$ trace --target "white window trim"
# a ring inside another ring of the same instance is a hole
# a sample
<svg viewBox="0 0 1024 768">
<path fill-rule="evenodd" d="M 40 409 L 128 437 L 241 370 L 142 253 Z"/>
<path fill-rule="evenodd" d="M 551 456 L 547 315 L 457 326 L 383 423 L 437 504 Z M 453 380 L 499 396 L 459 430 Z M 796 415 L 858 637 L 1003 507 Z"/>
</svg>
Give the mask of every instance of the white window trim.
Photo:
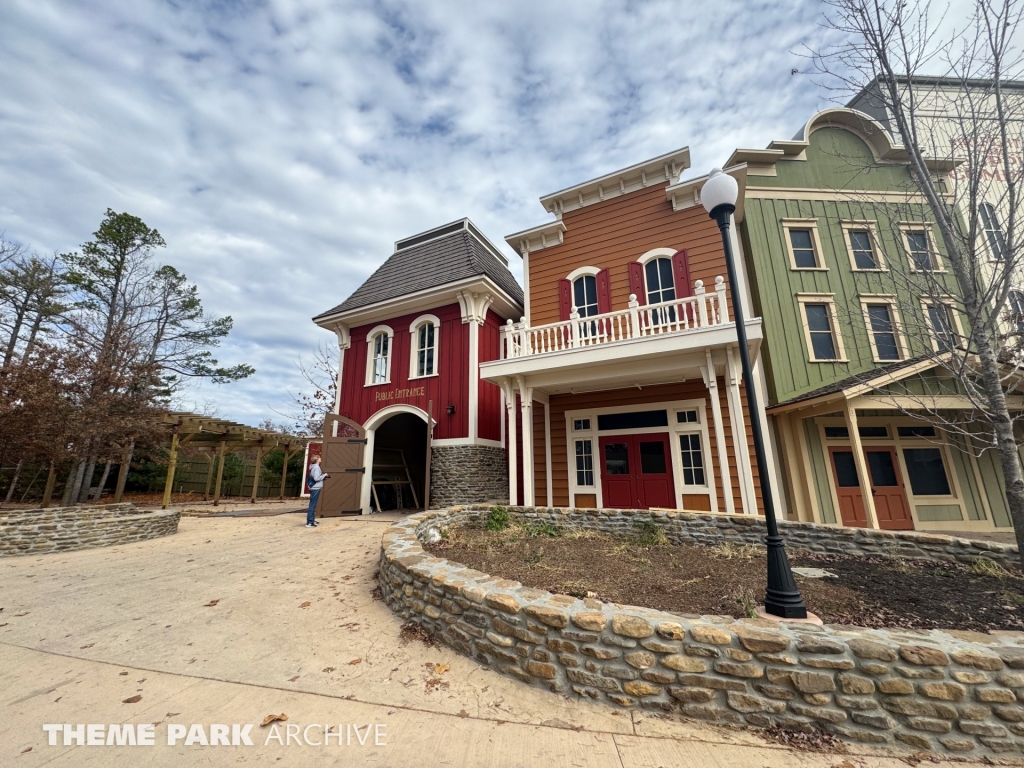
<svg viewBox="0 0 1024 768">
<path fill-rule="evenodd" d="M 885 365 L 906 361 L 909 357 L 909 348 L 905 337 L 904 328 L 898 309 L 895 295 L 889 294 L 858 294 L 871 350 L 873 362 Z M 867 308 L 868 304 L 884 304 L 888 306 L 900 355 L 899 360 L 883 360 L 879 358 L 878 352 Z"/>
<path fill-rule="evenodd" d="M 933 350 L 939 352 L 938 338 L 932 325 L 928 310 L 932 305 L 940 303 L 948 307 L 953 320 L 954 326 L 953 330 L 959 338 L 964 339 L 965 335 L 961 320 L 960 313 L 957 308 L 955 297 L 948 295 L 944 295 L 936 297 L 930 297 L 921 299 L 921 305 L 926 327 L 928 330 Z"/>
<path fill-rule="evenodd" d="M 438 376 L 440 321 L 436 315 L 430 314 L 425 314 L 416 318 L 410 325 L 409 331 L 410 335 L 410 360 L 409 379 L 423 379 Z M 434 369 L 433 373 L 421 376 L 417 374 L 418 344 L 418 331 L 420 327 L 428 323 L 434 325 Z"/>
<path fill-rule="evenodd" d="M 572 283 L 581 276 L 592 276 L 596 277 L 602 270 L 596 267 L 590 266 L 583 266 L 574 270 L 567 275 L 565 279 Z"/>
<path fill-rule="evenodd" d="M 836 306 L 833 293 L 797 293 L 796 297 L 800 308 L 800 319 L 803 330 L 808 362 L 820 364 L 829 364 L 849 362 L 846 354 L 841 331 L 838 321 Z M 826 304 L 829 308 L 829 314 L 835 339 L 838 357 L 832 360 L 822 359 L 816 359 L 812 357 L 813 345 L 812 347 L 810 332 L 806 317 L 805 304 Z"/>
<path fill-rule="evenodd" d="M 1001 223 L 998 218 L 999 212 L 995 204 L 983 200 L 979 204 L 978 219 L 979 227 L 984 246 L 989 254 L 988 260 L 993 263 L 997 264 L 1005 261 L 1005 255 L 1001 258 L 996 256 L 995 252 L 991 244 L 989 234 L 990 230 L 986 228 L 980 209 L 981 206 L 989 206 L 992 210 L 992 215 L 996 217 L 997 228 L 1005 241 L 1006 232 L 1001 228 Z"/>
<path fill-rule="evenodd" d="M 637 262 L 645 266 L 648 262 L 657 258 L 670 258 L 681 249 L 678 249 L 663 247 L 659 247 L 646 252 L 637 259 Z"/>
<path fill-rule="evenodd" d="M 926 272 L 933 273 L 943 273 L 947 272 L 937 246 L 937 242 L 934 236 L 933 225 L 929 222 L 914 222 L 907 221 L 898 223 L 904 249 L 911 272 L 918 272 L 913 260 L 907 234 L 913 232 L 924 232 L 928 240 L 929 252 L 933 256 L 935 268 Z"/>
<path fill-rule="evenodd" d="M 576 494 L 596 494 L 598 508 L 603 507 L 602 469 L 603 463 L 600 451 L 599 438 L 606 436 L 645 434 L 669 434 L 675 502 L 679 504 L 683 495 L 709 495 L 712 513 L 717 513 L 719 509 L 715 480 L 718 475 L 717 454 L 712 458 L 706 400 L 702 398 L 690 400 L 615 406 L 565 412 L 567 442 L 567 458 L 569 462 L 569 495 L 570 507 L 576 507 Z M 682 465 L 678 434 L 695 432 L 701 434 L 701 446 L 705 462 L 705 486 L 686 486 L 682 484 Z M 597 415 L 646 410 L 664 410 L 668 412 L 668 426 L 617 430 L 597 430 Z M 592 443 L 594 486 L 578 486 L 576 482 L 575 455 L 575 441 L 579 439 L 589 439 Z M 676 411 L 698 410 L 698 422 L 676 423 Z M 591 430 L 573 431 L 573 421 L 586 418 L 591 419 Z"/>
<path fill-rule="evenodd" d="M 881 242 L 878 235 L 876 222 L 869 220 L 843 220 L 841 224 L 851 268 L 855 272 L 864 272 L 868 273 L 887 272 L 886 258 L 881 247 Z M 872 253 L 878 266 L 872 269 L 865 269 L 857 266 L 854 254 L 854 250 L 850 236 L 851 230 L 863 230 L 868 229 L 872 249 Z"/>
<path fill-rule="evenodd" d="M 781 222 L 784 242 L 789 259 L 791 271 L 809 272 L 820 271 L 829 271 L 824 262 L 824 254 L 821 243 L 818 227 L 818 219 L 812 219 L 782 218 Z M 809 268 L 796 265 L 790 234 L 790 229 L 807 229 L 811 230 L 812 244 L 818 266 Z"/>
<path fill-rule="evenodd" d="M 364 386 L 379 386 L 391 383 L 391 369 L 394 352 L 394 331 L 390 326 L 382 324 L 374 327 L 367 334 L 367 360 L 365 380 Z M 373 382 L 374 345 L 376 337 L 385 332 L 388 337 L 388 352 L 386 366 L 386 379 L 382 382 Z"/>
</svg>

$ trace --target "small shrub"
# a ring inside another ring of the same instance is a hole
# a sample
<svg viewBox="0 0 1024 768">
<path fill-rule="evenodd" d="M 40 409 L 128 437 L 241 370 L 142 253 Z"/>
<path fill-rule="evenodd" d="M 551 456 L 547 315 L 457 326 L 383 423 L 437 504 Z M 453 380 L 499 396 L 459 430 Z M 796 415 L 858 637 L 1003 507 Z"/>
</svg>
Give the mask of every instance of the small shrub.
<svg viewBox="0 0 1024 768">
<path fill-rule="evenodd" d="M 934 576 L 944 578 L 954 578 L 956 574 L 952 572 L 939 567 L 934 568 L 932 572 Z"/>
<path fill-rule="evenodd" d="M 979 576 L 1002 579 L 1008 578 L 1011 574 L 1000 565 L 991 559 L 978 556 L 971 565 L 971 569 L 974 574 Z"/>
<path fill-rule="evenodd" d="M 486 529 L 490 531 L 502 531 L 509 527 L 510 521 L 510 517 L 507 509 L 501 506 L 496 506 L 491 508 L 488 514 L 486 522 Z"/>
<path fill-rule="evenodd" d="M 757 618 L 757 614 L 758 600 L 752 591 L 744 587 L 736 597 L 736 603 L 740 605 L 745 618 Z"/>
<path fill-rule="evenodd" d="M 900 550 L 898 543 L 894 542 L 889 542 L 884 547 L 884 555 L 890 562 L 890 567 L 895 571 L 899 573 L 910 573 L 910 568 Z"/>
<path fill-rule="evenodd" d="M 527 535 L 532 537 L 543 536 L 553 538 L 562 536 L 562 531 L 554 524 L 545 522 L 536 526 L 526 525 L 524 529 Z"/>
<path fill-rule="evenodd" d="M 524 559 L 524 562 L 531 565 L 538 564 L 544 556 L 543 549 L 539 549 L 537 553 Z"/>
<path fill-rule="evenodd" d="M 634 525 L 634 533 L 631 539 L 634 543 L 646 546 L 657 546 L 669 544 L 664 532 L 661 528 L 651 521 L 644 521 Z"/>
<path fill-rule="evenodd" d="M 727 541 L 707 548 L 713 557 L 729 560 L 738 559 L 751 559 L 764 557 L 764 552 L 758 546 L 749 544 L 736 544 Z"/>
</svg>

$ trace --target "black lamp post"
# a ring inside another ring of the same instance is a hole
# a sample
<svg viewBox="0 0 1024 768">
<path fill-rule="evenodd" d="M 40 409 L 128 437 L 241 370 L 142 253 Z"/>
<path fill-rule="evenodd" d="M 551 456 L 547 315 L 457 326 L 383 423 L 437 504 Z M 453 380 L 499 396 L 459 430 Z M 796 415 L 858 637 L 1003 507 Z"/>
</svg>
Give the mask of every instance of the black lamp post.
<svg viewBox="0 0 1024 768">
<path fill-rule="evenodd" d="M 738 294 L 738 285 L 729 229 L 738 195 L 738 183 L 731 177 L 715 167 L 701 190 L 702 204 L 719 226 L 721 232 L 730 288 L 733 298 L 733 307 L 743 378 L 751 420 L 751 427 L 767 528 L 767 585 L 764 611 L 775 616 L 792 619 L 807 618 L 807 610 L 796 584 L 786 553 L 783 539 L 778 530 L 771 488 L 770 472 L 767 463 L 760 417 L 760 408 L 754 383 L 742 307 Z"/>
</svg>

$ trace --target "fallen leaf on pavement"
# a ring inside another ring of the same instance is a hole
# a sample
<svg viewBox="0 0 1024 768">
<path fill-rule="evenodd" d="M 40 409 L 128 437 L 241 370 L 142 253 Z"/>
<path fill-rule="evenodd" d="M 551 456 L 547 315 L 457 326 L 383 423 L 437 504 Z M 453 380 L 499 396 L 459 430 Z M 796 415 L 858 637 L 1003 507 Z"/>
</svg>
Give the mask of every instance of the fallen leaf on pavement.
<svg viewBox="0 0 1024 768">
<path fill-rule="evenodd" d="M 80 649 L 87 649 L 92 647 L 96 644 L 95 643 L 91 643 L 80 647 L 82 648 Z"/>
<path fill-rule="evenodd" d="M 349 664 L 347 665 L 357 665 L 361 663 L 362 662 L 362 658 L 356 658 L 347 663 Z"/>
<path fill-rule="evenodd" d="M 181 713 L 177 712 L 172 713 L 168 712 L 165 716 L 165 717 L 169 717 L 168 718 L 176 716 L 180 714 Z"/>
<path fill-rule="evenodd" d="M 329 673 L 335 671 L 335 667 L 325 667 L 322 671 L 325 673 Z"/>
<path fill-rule="evenodd" d="M 469 715 L 467 711 L 463 709 L 459 711 L 458 716 L 462 718 L 467 718 Z"/>
<path fill-rule="evenodd" d="M 297 680 L 299 677 L 299 675 L 296 675 L 289 679 L 289 682 L 293 682 Z"/>
<path fill-rule="evenodd" d="M 306 601 L 301 604 L 300 604 L 299 608 L 306 608 L 310 606 L 312 602 L 308 601 Z"/>
<path fill-rule="evenodd" d="M 32 747 L 30 746 L 23 750 L 22 750 L 21 754 L 24 754 L 29 752 L 32 751 Z"/>
<path fill-rule="evenodd" d="M 142 696 L 138 694 L 136 695 L 125 699 L 122 703 L 136 703 L 140 701 Z"/>
<path fill-rule="evenodd" d="M 259 726 L 264 727 L 276 721 L 288 721 L 288 716 L 282 712 L 281 714 L 270 714 L 265 717 Z"/>
<path fill-rule="evenodd" d="M 128 674 L 128 672 L 127 671 L 123 671 L 119 673 L 119 676 L 127 676 Z"/>
<path fill-rule="evenodd" d="M 203 606 L 205 607 L 212 607 L 216 606 L 219 602 L 219 599 L 215 599 L 213 600 L 212 600 L 208 603 Z"/>
</svg>

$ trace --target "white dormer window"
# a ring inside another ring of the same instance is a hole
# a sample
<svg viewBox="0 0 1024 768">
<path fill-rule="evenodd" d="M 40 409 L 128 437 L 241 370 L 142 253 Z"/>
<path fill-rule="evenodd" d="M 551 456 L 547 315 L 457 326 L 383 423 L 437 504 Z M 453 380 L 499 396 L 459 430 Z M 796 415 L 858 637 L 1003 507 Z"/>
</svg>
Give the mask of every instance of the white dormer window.
<svg viewBox="0 0 1024 768">
<path fill-rule="evenodd" d="M 440 324 L 439 319 L 433 315 L 423 315 L 415 320 L 410 327 L 411 345 L 410 378 L 419 378 L 437 375 L 438 365 L 437 354 Z"/>
<path fill-rule="evenodd" d="M 390 383 L 391 354 L 393 331 L 389 326 L 377 326 L 367 334 L 368 358 L 366 386 Z"/>
</svg>

